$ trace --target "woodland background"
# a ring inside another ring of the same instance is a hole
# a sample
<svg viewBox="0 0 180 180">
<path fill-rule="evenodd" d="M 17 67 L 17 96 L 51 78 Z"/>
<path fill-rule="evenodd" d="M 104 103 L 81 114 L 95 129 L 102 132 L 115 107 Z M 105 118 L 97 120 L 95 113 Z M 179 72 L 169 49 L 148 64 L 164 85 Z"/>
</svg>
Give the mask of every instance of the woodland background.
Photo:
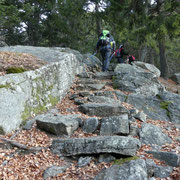
<svg viewBox="0 0 180 180">
<path fill-rule="evenodd" d="M 137 60 L 150 63 L 156 65 L 161 71 L 161 76 L 166 79 L 170 77 L 175 73 L 180 71 L 180 4 L 179 0 L 94 0 L 0 0 L 0 35 L 4 37 L 5 41 L 8 45 L 26 45 L 52 47 L 69 47 L 80 51 L 81 53 L 94 52 L 98 36 L 103 29 L 108 29 L 114 37 L 117 47 L 121 44 L 125 45 L 126 50 L 135 56 Z"/>
</svg>

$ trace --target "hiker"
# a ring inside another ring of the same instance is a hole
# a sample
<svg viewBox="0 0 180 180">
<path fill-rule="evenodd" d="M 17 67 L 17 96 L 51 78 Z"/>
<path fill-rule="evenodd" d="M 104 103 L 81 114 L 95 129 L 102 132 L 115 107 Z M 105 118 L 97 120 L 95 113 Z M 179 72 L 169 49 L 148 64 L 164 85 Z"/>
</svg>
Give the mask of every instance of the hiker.
<svg viewBox="0 0 180 180">
<path fill-rule="evenodd" d="M 129 54 L 125 52 L 124 49 L 124 45 L 120 45 L 119 47 L 120 48 L 115 51 L 115 56 L 117 59 L 119 64 L 120 63 L 125 63 L 124 59 L 123 61 L 123 56 L 126 55 L 127 55 Z"/>
<path fill-rule="evenodd" d="M 135 61 L 135 57 L 133 55 L 129 55 L 127 58 L 127 63 L 130 63 L 128 64 L 133 65 L 132 63 Z"/>
<path fill-rule="evenodd" d="M 105 72 L 103 71 L 108 71 L 110 57 L 113 52 L 114 52 L 115 48 L 115 42 L 113 37 L 108 30 L 103 30 L 101 34 L 100 35 L 99 39 L 96 46 L 96 52 L 98 52 L 100 48 L 100 52 L 102 57 L 102 71 Z"/>
</svg>

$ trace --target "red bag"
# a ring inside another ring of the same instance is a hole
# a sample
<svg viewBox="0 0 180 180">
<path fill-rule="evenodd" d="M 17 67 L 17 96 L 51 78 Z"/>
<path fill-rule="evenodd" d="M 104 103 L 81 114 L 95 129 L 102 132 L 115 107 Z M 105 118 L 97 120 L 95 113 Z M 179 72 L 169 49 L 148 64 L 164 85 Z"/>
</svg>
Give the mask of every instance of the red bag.
<svg viewBox="0 0 180 180">
<path fill-rule="evenodd" d="M 122 48 L 118 49 L 115 51 L 115 57 L 120 57 L 121 52 Z"/>
<path fill-rule="evenodd" d="M 132 57 L 132 58 L 135 62 L 135 57 L 133 56 Z"/>
</svg>

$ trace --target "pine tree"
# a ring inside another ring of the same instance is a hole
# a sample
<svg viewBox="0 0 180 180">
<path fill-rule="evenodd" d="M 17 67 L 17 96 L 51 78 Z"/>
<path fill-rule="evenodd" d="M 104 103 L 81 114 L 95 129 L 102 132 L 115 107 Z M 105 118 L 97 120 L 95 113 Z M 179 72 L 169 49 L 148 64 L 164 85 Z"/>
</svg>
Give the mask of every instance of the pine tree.
<svg viewBox="0 0 180 180">
<path fill-rule="evenodd" d="M 180 32 L 180 27 L 179 29 L 180 21 L 180 16 L 178 12 L 178 7 L 179 9 L 180 5 L 177 1 L 171 0 L 156 0 L 154 4 L 152 6 L 149 12 L 148 21 L 148 26 L 147 26 L 152 32 L 157 42 L 159 48 L 160 68 L 161 72 L 161 76 L 166 79 L 169 77 L 168 62 L 167 64 L 166 55 L 166 43 L 168 40 L 168 38 L 172 38 L 177 37 L 177 36 Z"/>
</svg>

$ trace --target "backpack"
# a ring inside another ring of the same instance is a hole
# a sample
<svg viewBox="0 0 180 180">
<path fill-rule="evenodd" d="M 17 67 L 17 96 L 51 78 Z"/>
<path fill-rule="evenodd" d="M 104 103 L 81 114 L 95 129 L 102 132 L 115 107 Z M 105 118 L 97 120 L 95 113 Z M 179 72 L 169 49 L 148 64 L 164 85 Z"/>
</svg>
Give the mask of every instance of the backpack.
<svg viewBox="0 0 180 180">
<path fill-rule="evenodd" d="M 120 48 L 116 50 L 115 53 L 115 57 L 120 57 L 122 48 Z"/>
<path fill-rule="evenodd" d="M 127 58 L 130 59 L 128 60 L 135 61 L 135 57 L 131 55 Z"/>
<path fill-rule="evenodd" d="M 99 41 L 100 39 L 100 42 L 101 46 L 105 46 L 109 44 L 110 42 L 110 38 L 106 35 L 109 35 L 109 31 L 107 30 L 103 30 L 103 33 L 102 31 Z"/>
<path fill-rule="evenodd" d="M 127 60 L 129 64 L 133 65 L 132 64 L 132 62 L 135 61 L 135 57 L 131 55 L 129 56 L 128 56 Z"/>
</svg>

